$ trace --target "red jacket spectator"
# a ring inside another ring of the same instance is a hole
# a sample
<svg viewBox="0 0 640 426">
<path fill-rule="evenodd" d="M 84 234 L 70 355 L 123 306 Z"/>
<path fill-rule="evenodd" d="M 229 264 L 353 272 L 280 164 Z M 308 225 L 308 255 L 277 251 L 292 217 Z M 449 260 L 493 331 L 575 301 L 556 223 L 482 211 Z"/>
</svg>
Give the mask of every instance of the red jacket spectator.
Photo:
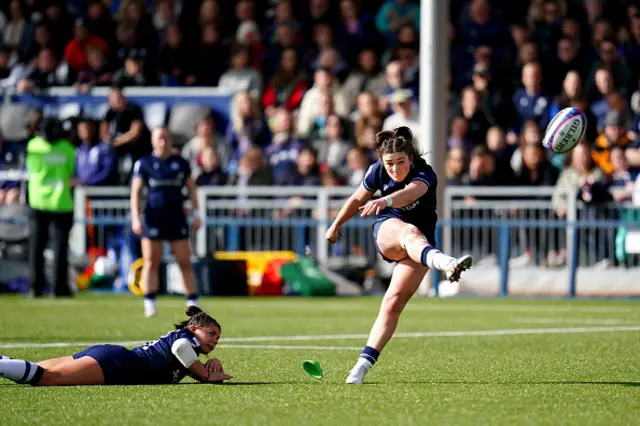
<svg viewBox="0 0 640 426">
<path fill-rule="evenodd" d="M 89 34 L 83 20 L 80 17 L 76 22 L 74 37 L 67 45 L 64 52 L 64 58 L 69 65 L 74 71 L 79 72 L 87 67 L 87 56 L 86 51 L 89 46 L 98 46 L 102 48 L 103 52 L 107 53 L 109 50 L 109 46 L 102 38 Z"/>
</svg>

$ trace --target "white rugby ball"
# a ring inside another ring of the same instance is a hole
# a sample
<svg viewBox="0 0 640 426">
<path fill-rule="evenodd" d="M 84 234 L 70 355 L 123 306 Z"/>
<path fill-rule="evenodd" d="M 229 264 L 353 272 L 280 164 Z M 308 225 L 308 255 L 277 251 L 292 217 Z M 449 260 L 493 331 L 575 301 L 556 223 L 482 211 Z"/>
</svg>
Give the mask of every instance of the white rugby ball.
<svg viewBox="0 0 640 426">
<path fill-rule="evenodd" d="M 587 127 L 587 120 L 584 112 L 577 108 L 569 107 L 558 112 L 548 125 L 542 142 L 545 147 L 556 153 L 564 153 L 569 151 L 575 147 L 583 138 Z"/>
</svg>

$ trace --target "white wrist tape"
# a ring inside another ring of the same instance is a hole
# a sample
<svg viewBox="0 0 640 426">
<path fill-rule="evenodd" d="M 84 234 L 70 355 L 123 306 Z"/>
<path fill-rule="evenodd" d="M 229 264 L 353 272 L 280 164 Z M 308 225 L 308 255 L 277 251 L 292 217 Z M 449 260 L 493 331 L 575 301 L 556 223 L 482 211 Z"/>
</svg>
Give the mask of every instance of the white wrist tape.
<svg viewBox="0 0 640 426">
<path fill-rule="evenodd" d="M 391 207 L 393 203 L 393 201 L 391 197 L 390 196 L 386 196 L 385 198 L 387 207 Z"/>
<path fill-rule="evenodd" d="M 175 341 L 172 346 L 171 350 L 173 354 L 180 362 L 185 368 L 188 368 L 195 362 L 199 359 L 197 354 L 194 349 L 190 341 L 184 338 Z"/>
</svg>

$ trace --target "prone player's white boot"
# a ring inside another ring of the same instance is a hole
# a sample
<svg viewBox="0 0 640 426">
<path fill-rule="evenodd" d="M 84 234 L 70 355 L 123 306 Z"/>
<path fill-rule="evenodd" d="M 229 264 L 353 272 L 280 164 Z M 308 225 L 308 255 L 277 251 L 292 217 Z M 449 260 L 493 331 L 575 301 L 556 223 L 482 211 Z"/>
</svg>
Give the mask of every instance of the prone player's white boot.
<svg viewBox="0 0 640 426">
<path fill-rule="evenodd" d="M 444 271 L 448 280 L 451 282 L 455 282 L 459 281 L 461 274 L 472 266 L 473 262 L 473 259 L 471 255 L 466 255 L 459 258 L 452 262 Z"/>
<path fill-rule="evenodd" d="M 372 366 L 372 365 L 367 359 L 359 358 L 356 364 L 350 371 L 346 381 L 347 384 L 363 384 L 364 377 L 368 371 Z"/>
</svg>

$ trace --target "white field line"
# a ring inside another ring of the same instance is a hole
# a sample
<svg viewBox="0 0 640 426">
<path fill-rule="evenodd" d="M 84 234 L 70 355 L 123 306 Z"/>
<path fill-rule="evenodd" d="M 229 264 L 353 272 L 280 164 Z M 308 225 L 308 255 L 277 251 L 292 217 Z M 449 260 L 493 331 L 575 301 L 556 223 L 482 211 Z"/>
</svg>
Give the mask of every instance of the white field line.
<svg viewBox="0 0 640 426">
<path fill-rule="evenodd" d="M 413 332 L 395 333 L 394 338 L 451 337 L 486 336 L 528 335 L 547 334 L 565 334 L 611 332 L 631 332 L 640 331 L 640 325 L 632 326 L 573 327 L 563 328 L 504 329 L 492 330 L 437 331 L 431 332 Z M 312 335 L 236 337 L 224 338 L 224 342 L 265 342 L 274 341 L 278 342 L 291 341 L 343 340 L 366 339 L 369 334 L 335 334 L 331 335 Z M 76 347 L 89 346 L 99 344 L 116 344 L 124 346 L 134 346 L 143 344 L 143 341 L 126 341 L 124 342 L 58 342 L 48 343 L 26 342 L 10 342 L 0 343 L 0 349 L 9 348 L 37 348 Z M 236 347 L 244 347 L 251 346 L 256 348 L 260 346 L 244 345 L 240 345 Z M 225 343 L 219 347 L 234 347 Z M 295 346 L 296 350 L 302 346 Z M 352 349 L 350 346 L 343 349 Z"/>
<path fill-rule="evenodd" d="M 542 318 L 538 317 L 536 318 L 515 318 L 511 320 L 511 322 L 523 324 L 568 324 L 591 325 L 615 325 L 634 324 L 637 322 L 621 319 L 601 318 L 603 319 L 593 318 L 572 318 L 568 317 Z"/>
</svg>

